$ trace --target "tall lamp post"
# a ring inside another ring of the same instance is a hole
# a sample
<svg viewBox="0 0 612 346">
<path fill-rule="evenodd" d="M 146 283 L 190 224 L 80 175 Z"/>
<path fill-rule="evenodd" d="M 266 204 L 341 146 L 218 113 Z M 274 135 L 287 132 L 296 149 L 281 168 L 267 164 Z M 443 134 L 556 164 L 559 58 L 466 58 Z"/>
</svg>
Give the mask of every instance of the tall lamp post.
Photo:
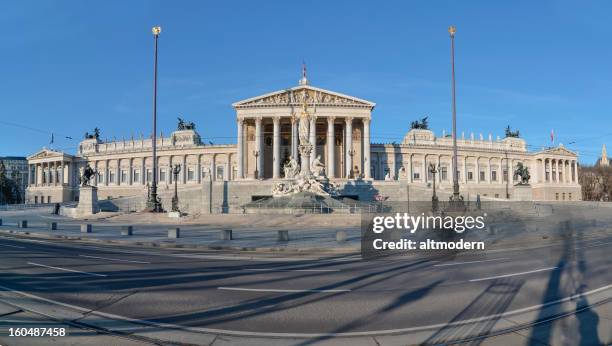
<svg viewBox="0 0 612 346">
<path fill-rule="evenodd" d="M 450 35 L 451 43 L 451 58 L 452 80 L 452 128 L 453 150 L 453 195 L 450 201 L 459 202 L 463 200 L 459 193 L 458 170 L 457 138 L 456 127 L 456 106 L 455 83 L 454 49 L 454 39 L 456 31 L 455 26 L 451 26 L 447 29 Z"/>
<path fill-rule="evenodd" d="M 177 164 L 176 163 L 172 171 L 174 180 L 174 195 L 172 199 L 172 212 L 179 212 L 178 202 L 178 195 L 177 184 L 178 176 L 181 170 L 181 165 Z"/>
<path fill-rule="evenodd" d="M 157 120 L 156 111 L 157 84 L 158 46 L 158 38 L 162 28 L 158 26 L 151 29 L 154 37 L 154 78 L 153 111 L 153 122 L 152 145 L 152 158 L 153 162 L 152 167 L 152 180 L 149 204 L 149 209 L 153 212 L 162 212 L 162 207 L 157 195 L 157 169 L 156 130 L 157 132 L 156 125 Z"/>
<path fill-rule="evenodd" d="M 438 167 L 434 163 L 430 163 L 429 167 L 429 171 L 432 173 L 433 179 L 433 184 L 432 205 L 432 211 L 435 212 L 438 210 L 438 198 L 436 194 L 436 175 L 438 172 Z"/>
</svg>

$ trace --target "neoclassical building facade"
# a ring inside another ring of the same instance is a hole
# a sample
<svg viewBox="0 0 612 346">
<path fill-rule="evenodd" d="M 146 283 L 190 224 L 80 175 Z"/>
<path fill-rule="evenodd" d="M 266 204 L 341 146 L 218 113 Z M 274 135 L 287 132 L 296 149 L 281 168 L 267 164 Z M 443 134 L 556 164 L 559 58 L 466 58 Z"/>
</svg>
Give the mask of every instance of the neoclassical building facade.
<svg viewBox="0 0 612 346">
<path fill-rule="evenodd" d="M 310 142 L 313 146 L 312 161 L 318 158 L 324 164 L 326 176 L 339 185 L 351 185 L 352 197 L 367 200 L 372 199 L 372 191 L 402 199 L 404 195 L 392 194 L 406 184 L 427 197 L 435 175 L 428 169 L 432 164 L 437 168 L 436 183 L 441 192 L 452 189 L 452 138 L 444 134 L 437 138 L 432 130 L 410 129 L 400 144 L 370 143 L 370 127 L 375 103 L 313 86 L 303 77 L 297 86 L 236 102 L 232 105 L 236 113 L 237 128 L 235 145 L 207 145 L 195 130 L 179 130 L 157 139 L 158 178 L 160 192 L 171 191 L 174 182 L 173 167 L 181 167 L 176 181 L 181 191 L 199 191 L 203 186 L 223 183 L 224 197 L 236 205 L 271 194 L 270 189 L 274 182 L 285 179 L 283 165 L 292 157 L 298 159 L 298 114 L 305 106 L 310 114 Z M 88 164 L 99 173 L 94 182 L 102 199 L 135 196 L 145 197 L 152 180 L 153 165 L 151 139 L 143 138 L 104 142 L 95 136 L 82 141 L 74 155 L 45 148 L 28 157 L 29 175 L 26 199 L 28 203 L 52 203 L 78 200 L 79 175 Z M 462 193 L 494 199 L 513 199 L 516 180 L 514 172 L 519 163 L 528 167 L 531 173 L 530 185 L 534 200 L 580 200 L 581 193 L 578 177 L 578 155 L 562 146 L 530 152 L 523 138 L 495 138 L 471 135 L 458 138 L 458 169 Z M 361 185 L 367 193 L 359 193 Z"/>
</svg>

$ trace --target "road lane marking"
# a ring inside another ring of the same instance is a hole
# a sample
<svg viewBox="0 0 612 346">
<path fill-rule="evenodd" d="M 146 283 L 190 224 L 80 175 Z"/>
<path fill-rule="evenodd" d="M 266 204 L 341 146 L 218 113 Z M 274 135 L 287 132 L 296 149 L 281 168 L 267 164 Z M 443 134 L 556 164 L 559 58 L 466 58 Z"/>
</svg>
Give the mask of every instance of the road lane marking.
<svg viewBox="0 0 612 346">
<path fill-rule="evenodd" d="M 489 322 L 494 319 L 504 318 L 527 312 L 536 311 L 548 306 L 577 300 L 580 298 L 585 297 L 612 289 L 612 283 L 605 286 L 556 300 L 515 310 L 479 317 L 451 322 L 422 326 L 394 329 L 353 332 L 328 333 L 293 333 L 271 332 L 254 332 L 213 328 L 197 327 L 193 327 L 182 325 L 156 322 L 143 319 L 138 319 L 125 316 L 97 311 L 93 311 L 89 308 L 69 304 L 28 293 L 4 286 L 0 285 L 0 290 L 17 293 L 22 296 L 75 310 L 90 315 L 99 316 L 109 319 L 135 323 L 166 329 L 172 329 L 203 333 L 220 334 L 226 334 L 236 336 L 281 337 L 303 337 L 307 338 L 337 336 L 355 337 L 356 336 L 369 336 L 395 334 L 423 331 L 428 331 L 457 326 L 462 327 L 470 323 Z"/>
<path fill-rule="evenodd" d="M 350 292 L 350 289 L 328 289 L 330 290 L 324 289 L 261 289 L 251 288 L 229 287 L 219 287 L 216 289 L 221 290 L 246 291 L 257 292 L 269 292 L 292 293 L 302 293 L 306 292 L 319 293 L 335 293 Z"/>
<path fill-rule="evenodd" d="M 534 270 L 530 271 L 515 273 L 496 276 L 482 278 L 474 279 L 469 280 L 469 282 L 473 282 L 489 280 L 514 276 L 530 274 L 531 273 L 554 270 L 555 269 L 559 267 L 554 266 L 556 267 L 551 267 Z"/>
<path fill-rule="evenodd" d="M 53 269 L 64 271 L 79 273 L 94 276 L 105 277 L 109 276 L 104 274 L 93 273 L 81 271 L 65 268 L 50 266 L 36 263 L 32 262 L 27 262 L 27 264 Z"/>
<path fill-rule="evenodd" d="M 507 260 L 510 258 L 498 258 L 496 259 L 482 260 L 474 261 L 456 262 L 452 263 L 448 263 L 433 265 L 436 267 L 450 266 L 466 264 L 479 263 L 496 261 Z"/>
<path fill-rule="evenodd" d="M 149 264 L 152 262 L 140 261 L 132 260 L 120 259 L 103 257 L 93 256 L 83 255 L 79 255 L 79 257 L 89 258 L 94 259 L 102 259 L 112 261 L 126 262 L 133 263 L 145 264 Z"/>
<path fill-rule="evenodd" d="M 338 272 L 341 270 L 339 269 L 273 269 L 253 268 L 247 268 L 242 270 L 251 271 L 267 271 L 272 272 L 276 271 L 281 272 Z"/>
<path fill-rule="evenodd" d="M 26 247 L 13 245 L 4 244 L 0 244 L 0 246 L 8 247 L 17 248 L 23 249 Z"/>
</svg>

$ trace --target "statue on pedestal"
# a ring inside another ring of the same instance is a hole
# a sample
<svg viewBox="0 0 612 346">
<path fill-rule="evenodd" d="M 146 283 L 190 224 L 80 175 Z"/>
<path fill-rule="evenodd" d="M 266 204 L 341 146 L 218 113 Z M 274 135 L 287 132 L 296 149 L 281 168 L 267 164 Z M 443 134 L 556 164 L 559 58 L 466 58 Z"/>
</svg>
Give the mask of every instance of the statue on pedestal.
<svg viewBox="0 0 612 346">
<path fill-rule="evenodd" d="M 297 162 L 293 156 L 290 156 L 288 162 L 284 165 L 283 169 L 285 174 L 285 178 L 290 179 L 292 179 L 296 177 L 299 172 L 300 168 L 299 164 Z"/>
<path fill-rule="evenodd" d="M 315 177 L 318 178 L 320 177 L 325 178 L 325 165 L 321 162 L 320 157 L 320 155 L 317 155 L 317 156 L 311 165 L 311 170 Z"/>
<path fill-rule="evenodd" d="M 81 186 L 91 186 L 91 180 L 97 175 L 97 171 L 91 168 L 91 167 L 88 163 L 86 167 L 81 167 L 80 170 L 80 182 Z"/>
<path fill-rule="evenodd" d="M 520 177 L 521 179 L 519 183 L 517 184 L 522 185 L 527 185 L 529 184 L 530 176 L 529 170 L 527 166 L 524 166 L 522 162 L 517 163 L 517 169 L 515 170 L 514 175 Z"/>
</svg>

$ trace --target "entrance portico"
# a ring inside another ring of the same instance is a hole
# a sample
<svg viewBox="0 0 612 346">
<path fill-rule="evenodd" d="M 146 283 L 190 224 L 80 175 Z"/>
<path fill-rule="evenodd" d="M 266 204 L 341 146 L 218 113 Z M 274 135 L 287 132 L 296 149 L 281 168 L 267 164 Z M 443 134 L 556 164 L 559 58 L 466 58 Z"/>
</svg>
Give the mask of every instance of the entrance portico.
<svg viewBox="0 0 612 346">
<path fill-rule="evenodd" d="M 288 161 L 290 156 L 299 159 L 298 150 L 298 131 L 299 115 L 305 103 L 310 117 L 310 124 L 309 142 L 314 146 L 309 165 L 319 156 L 321 162 L 325 164 L 326 174 L 330 179 L 370 179 L 370 133 L 371 113 L 375 105 L 374 103 L 353 97 L 310 86 L 304 77 L 298 86 L 241 101 L 233 104 L 237 114 L 238 137 L 237 142 L 237 179 L 284 179 L 283 164 Z"/>
</svg>

